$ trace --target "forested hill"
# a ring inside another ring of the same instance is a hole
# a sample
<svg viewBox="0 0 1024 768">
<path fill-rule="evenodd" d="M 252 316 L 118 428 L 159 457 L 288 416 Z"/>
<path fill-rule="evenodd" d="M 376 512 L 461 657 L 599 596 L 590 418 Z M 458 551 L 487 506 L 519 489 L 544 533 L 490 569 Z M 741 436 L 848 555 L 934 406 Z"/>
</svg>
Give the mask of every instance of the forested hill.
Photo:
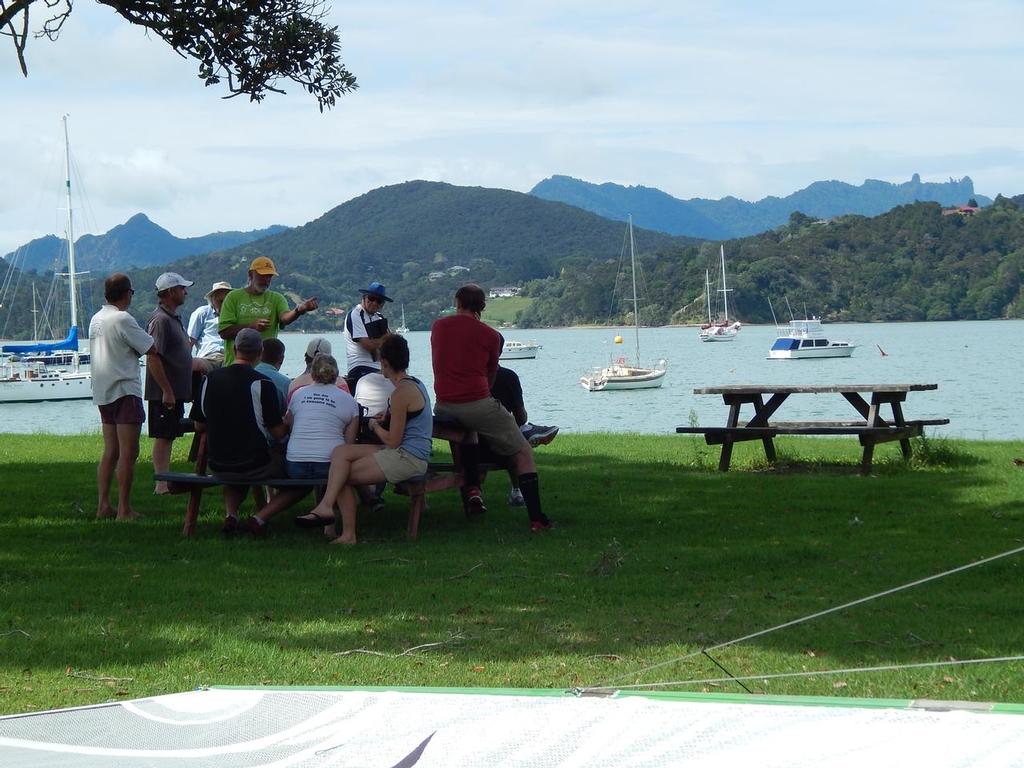
<svg viewBox="0 0 1024 768">
<path fill-rule="evenodd" d="M 76 267 L 84 271 L 96 271 L 102 273 L 163 264 L 191 255 L 200 255 L 254 241 L 287 230 L 284 226 L 274 225 L 264 229 L 246 232 L 234 231 L 219 232 L 191 238 L 178 238 L 140 212 L 102 235 L 83 235 L 75 241 Z M 3 258 L 9 263 L 13 263 L 22 270 L 42 272 L 67 269 L 67 249 L 64 241 L 51 234 L 29 242 Z"/>
<path fill-rule="evenodd" d="M 600 259 L 619 255 L 626 226 L 564 204 L 548 202 L 519 192 L 416 181 L 376 189 L 339 206 L 306 225 L 239 248 L 181 260 L 167 266 L 131 272 L 137 285 L 151 286 L 158 273 L 171 268 L 196 281 L 187 309 L 194 307 L 210 283 L 227 279 L 236 287 L 245 283 L 247 264 L 258 254 L 273 258 L 281 274 L 273 283 L 292 300 L 316 295 L 324 306 L 349 306 L 360 298 L 358 291 L 374 279 L 386 284 L 388 292 L 406 305 L 407 322 L 414 329 L 426 329 L 441 311 L 450 308 L 456 287 L 471 280 L 486 286 L 518 284 L 555 275 L 565 258 Z M 637 231 L 646 250 L 694 242 L 661 233 Z M 154 300 L 152 292 L 137 292 L 133 312 L 141 319 L 151 310 Z M 322 312 L 303 319 L 302 328 L 337 327 L 337 322 Z M 392 318 L 400 315 L 399 303 L 388 307 Z M 101 288 L 93 284 L 94 301 L 101 296 Z"/>
<path fill-rule="evenodd" d="M 611 183 L 595 184 L 564 176 L 553 176 L 537 184 L 530 193 L 544 199 L 562 202 L 589 210 L 607 218 L 625 221 L 630 213 L 636 225 L 668 233 L 710 239 L 726 239 L 751 235 L 773 229 L 786 223 L 791 213 L 798 212 L 820 218 L 829 218 L 845 214 L 878 215 L 897 206 L 920 201 L 934 201 L 946 205 L 963 205 L 973 198 L 983 205 L 991 203 L 990 199 L 975 195 L 973 181 L 968 177 L 943 183 L 923 182 L 915 173 L 909 182 L 894 184 L 870 179 L 857 186 L 838 181 L 819 181 L 785 197 L 768 197 L 756 202 L 748 202 L 731 196 L 717 200 L 698 198 L 686 200 L 677 199 L 658 189 L 640 186 L 623 186 Z"/>
<path fill-rule="evenodd" d="M 730 311 L 746 322 L 771 322 L 769 299 L 779 308 L 787 297 L 794 308 L 832 320 L 859 321 L 892 321 L 1024 318 L 1021 276 L 1024 269 L 1024 207 L 1000 196 L 990 207 L 978 211 L 946 214 L 936 202 L 902 206 L 878 217 L 847 216 L 825 221 L 794 213 L 787 225 L 768 233 L 725 243 L 730 293 Z M 640 321 L 652 325 L 700 321 L 705 315 L 704 278 L 706 268 L 714 275 L 718 265 L 719 243 L 660 248 L 655 257 L 643 259 L 646 287 Z M 628 319 L 622 307 L 601 316 L 593 307 L 608 306 L 617 272 L 613 261 L 573 259 L 563 264 L 564 279 L 547 280 L 532 287 L 536 300 L 522 319 L 524 325 L 555 326 Z"/>
</svg>

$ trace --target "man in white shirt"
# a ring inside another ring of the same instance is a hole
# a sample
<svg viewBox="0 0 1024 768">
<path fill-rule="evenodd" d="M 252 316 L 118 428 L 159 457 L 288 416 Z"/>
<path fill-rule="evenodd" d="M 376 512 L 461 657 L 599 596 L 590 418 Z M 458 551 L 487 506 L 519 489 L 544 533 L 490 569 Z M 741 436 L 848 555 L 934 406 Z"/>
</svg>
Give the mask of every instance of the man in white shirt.
<svg viewBox="0 0 1024 768">
<path fill-rule="evenodd" d="M 197 308 L 190 316 L 187 328 L 188 334 L 195 349 L 195 355 L 192 365 L 193 371 L 207 374 L 212 370 L 223 365 L 225 355 L 224 348 L 224 340 L 220 337 L 218 328 L 220 311 L 225 297 L 232 289 L 230 283 L 222 281 L 214 283 L 210 291 L 205 294 L 208 303 Z"/>
<path fill-rule="evenodd" d="M 105 304 L 91 319 L 89 329 L 93 402 L 99 407 L 104 443 L 104 450 L 97 468 L 98 501 L 97 517 L 130 520 L 138 516 L 131 506 L 130 497 L 139 445 L 141 426 L 145 419 L 139 361 L 141 355 L 147 355 L 147 367 L 161 391 L 164 406 L 173 407 L 175 400 L 173 389 L 167 377 L 151 336 L 144 331 L 127 311 L 134 293 L 129 276 L 116 272 L 105 280 Z M 110 506 L 109 495 L 115 468 L 118 485 L 118 505 L 116 511 Z"/>
<path fill-rule="evenodd" d="M 380 371 L 378 352 L 384 337 L 388 332 L 388 321 L 379 313 L 384 303 L 393 301 L 386 293 L 385 286 L 375 280 L 365 289 L 359 289 L 363 296 L 360 303 L 349 312 L 345 324 L 346 357 L 349 388 L 353 391 L 360 377 L 368 373 Z"/>
</svg>

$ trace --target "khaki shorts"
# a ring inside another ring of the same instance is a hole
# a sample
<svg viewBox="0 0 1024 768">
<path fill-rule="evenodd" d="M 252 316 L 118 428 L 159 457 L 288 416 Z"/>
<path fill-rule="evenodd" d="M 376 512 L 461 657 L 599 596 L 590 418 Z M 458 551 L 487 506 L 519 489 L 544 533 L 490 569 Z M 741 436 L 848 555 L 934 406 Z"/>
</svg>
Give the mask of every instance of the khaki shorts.
<svg viewBox="0 0 1024 768">
<path fill-rule="evenodd" d="M 393 484 L 426 474 L 428 462 L 412 455 L 401 448 L 394 449 L 384 448 L 373 455 L 388 482 Z"/>
<path fill-rule="evenodd" d="M 436 417 L 453 419 L 465 428 L 475 431 L 486 438 L 491 449 L 500 456 L 512 456 L 529 447 L 529 443 L 523 435 L 512 414 L 493 397 L 467 403 L 437 403 L 434 410 Z"/>
</svg>

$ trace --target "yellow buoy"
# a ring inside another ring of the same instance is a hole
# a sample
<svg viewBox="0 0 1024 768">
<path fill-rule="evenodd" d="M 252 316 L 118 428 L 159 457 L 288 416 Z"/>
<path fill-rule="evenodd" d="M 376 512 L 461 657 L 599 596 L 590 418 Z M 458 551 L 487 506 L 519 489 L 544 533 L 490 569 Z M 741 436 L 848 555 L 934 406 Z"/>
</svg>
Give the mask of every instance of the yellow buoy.
<svg viewBox="0 0 1024 768">
<path fill-rule="evenodd" d="M 623 343 L 623 339 L 620 335 L 616 335 L 614 339 L 614 343 L 617 344 L 621 344 Z"/>
</svg>

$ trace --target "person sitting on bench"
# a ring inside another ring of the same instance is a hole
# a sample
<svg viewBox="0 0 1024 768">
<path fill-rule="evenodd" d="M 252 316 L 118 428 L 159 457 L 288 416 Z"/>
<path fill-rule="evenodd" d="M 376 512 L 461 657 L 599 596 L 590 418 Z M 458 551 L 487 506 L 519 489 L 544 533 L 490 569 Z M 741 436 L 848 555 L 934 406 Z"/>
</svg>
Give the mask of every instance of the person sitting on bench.
<svg viewBox="0 0 1024 768">
<path fill-rule="evenodd" d="M 259 485 L 267 479 L 284 476 L 283 456 L 271 449 L 270 440 L 284 438 L 289 430 L 284 422 L 277 390 L 269 379 L 253 369 L 260 360 L 262 343 L 259 332 L 243 327 L 234 338 L 234 360 L 230 365 L 211 371 L 204 380 L 192 412 L 197 431 L 206 431 L 208 465 L 213 475 L 223 480 L 252 482 L 224 486 L 225 518 L 223 529 L 227 534 L 238 530 L 238 510 L 250 486 Z"/>
<path fill-rule="evenodd" d="M 362 444 L 340 446 L 333 451 L 327 485 L 323 498 L 307 517 L 320 519 L 313 524 L 327 524 L 333 516 L 335 502 L 340 498 L 340 535 L 331 543 L 356 544 L 356 517 L 357 499 L 353 486 L 370 485 L 385 481 L 397 483 L 426 474 L 432 443 L 433 420 L 429 395 L 422 382 L 408 375 L 409 351 L 407 340 L 396 334 L 389 334 L 383 339 L 379 352 L 381 371 L 395 386 L 385 420 L 370 417 L 370 429 L 382 441 L 382 445 Z"/>
</svg>

